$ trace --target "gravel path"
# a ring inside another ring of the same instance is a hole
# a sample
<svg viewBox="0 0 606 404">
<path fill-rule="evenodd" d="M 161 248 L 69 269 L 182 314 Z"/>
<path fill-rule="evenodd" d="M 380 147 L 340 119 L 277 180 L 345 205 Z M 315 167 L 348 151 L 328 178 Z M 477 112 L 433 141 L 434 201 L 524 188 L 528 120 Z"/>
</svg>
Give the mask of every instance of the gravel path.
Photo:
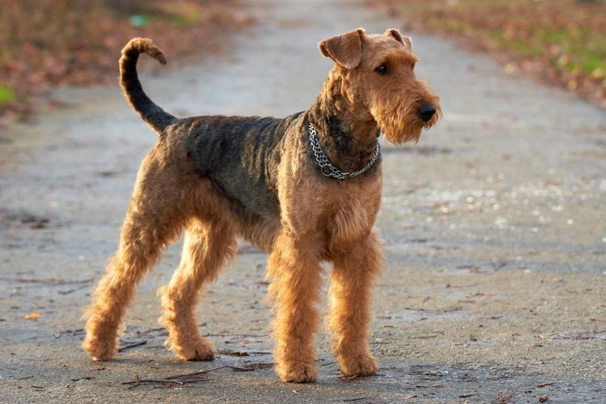
<svg viewBox="0 0 606 404">
<path fill-rule="evenodd" d="M 383 366 L 379 376 L 355 380 L 342 380 L 324 335 L 318 337 L 320 379 L 313 385 L 282 384 L 266 364 L 272 362 L 268 325 L 271 316 L 263 297 L 267 286 L 262 282 L 266 256 L 242 243 L 236 262 L 206 294 L 199 311 L 201 330 L 215 339 L 220 357 L 212 363 L 180 363 L 162 345 L 167 333 L 156 323 L 160 313 L 156 289 L 167 282 L 179 258 L 179 244 L 169 249 L 162 263 L 148 275 L 129 314 L 122 352 L 111 362 L 95 363 L 79 348 L 83 338 L 81 309 L 90 302 L 89 291 L 103 271 L 103 263 L 117 246 L 119 228 L 131 193 L 138 165 L 157 138 L 127 105 L 117 87 L 59 90 L 55 97 L 71 106 L 40 116 L 35 125 L 15 125 L 0 136 L 0 403 L 120 402 L 291 403 L 498 402 L 535 403 L 547 396 L 549 403 L 606 403 L 606 114 L 570 94 L 509 76 L 490 59 L 467 53 L 444 41 L 413 34 L 413 44 L 421 59 L 417 71 L 441 97 L 445 118 L 435 129 L 425 133 L 418 144 L 399 148 L 384 144 L 384 203 L 377 223 L 385 241 L 388 260 L 375 297 L 372 348 Z M 260 1 L 253 2 L 259 24 L 249 34 L 234 37 L 233 47 L 222 56 L 188 68 L 142 77 L 144 88 L 159 105 L 179 116 L 222 113 L 284 116 L 310 106 L 332 64 L 316 50 L 319 40 L 362 26 L 374 33 L 402 24 L 350 1 Z M 159 383 L 173 376 L 207 370 L 195 383 Z"/>
</svg>

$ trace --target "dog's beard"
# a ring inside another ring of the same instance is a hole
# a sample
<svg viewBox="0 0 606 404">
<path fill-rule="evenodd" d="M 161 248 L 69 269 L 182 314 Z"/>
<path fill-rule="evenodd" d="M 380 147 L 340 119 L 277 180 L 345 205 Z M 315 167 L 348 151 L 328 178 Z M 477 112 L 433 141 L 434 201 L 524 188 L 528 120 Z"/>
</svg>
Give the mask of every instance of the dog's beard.
<svg viewBox="0 0 606 404">
<path fill-rule="evenodd" d="M 408 142 L 418 142 L 423 129 L 428 129 L 435 125 L 441 114 L 438 105 L 436 114 L 428 122 L 424 122 L 418 115 L 418 110 L 419 106 L 415 105 L 410 107 L 391 111 L 383 111 L 374 115 L 377 122 L 387 140 L 396 145 L 401 145 Z"/>
<path fill-rule="evenodd" d="M 423 129 L 428 129 L 434 126 L 440 118 L 442 114 L 437 96 L 423 98 L 420 96 L 412 100 L 407 100 L 389 107 L 375 108 L 371 109 L 372 114 L 387 139 L 392 143 L 396 145 L 400 145 L 409 142 L 418 142 Z M 419 109 L 424 103 L 429 103 L 436 108 L 436 112 L 432 118 L 427 122 L 423 121 L 419 115 Z"/>
<path fill-rule="evenodd" d="M 393 117 L 387 119 L 379 120 L 379 125 L 387 140 L 396 145 L 400 145 L 404 143 L 414 141 L 415 143 L 419 140 L 423 126 L 418 124 L 417 120 L 404 121 L 400 121 Z"/>
</svg>

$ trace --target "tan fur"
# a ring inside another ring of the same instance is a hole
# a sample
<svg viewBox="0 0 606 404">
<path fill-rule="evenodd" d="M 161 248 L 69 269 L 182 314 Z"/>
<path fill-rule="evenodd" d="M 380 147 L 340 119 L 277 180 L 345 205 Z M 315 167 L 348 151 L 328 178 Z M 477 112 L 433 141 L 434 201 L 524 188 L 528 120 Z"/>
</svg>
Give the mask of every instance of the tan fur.
<svg viewBox="0 0 606 404">
<path fill-rule="evenodd" d="M 163 313 L 161 321 L 170 332 L 166 344 L 182 360 L 213 360 L 215 353 L 214 343 L 200 334 L 195 314 L 201 288 L 214 280 L 236 253 L 238 236 L 269 252 L 267 278 L 271 281 L 268 291 L 276 314 L 272 333 L 277 342 L 275 350 L 276 372 L 286 382 L 312 382 L 316 380 L 314 336 L 320 326 L 319 304 L 324 260 L 335 264 L 329 276 L 329 309 L 326 324 L 333 337 L 333 352 L 344 376 L 373 375 L 380 369 L 368 346 L 372 287 L 383 266 L 383 251 L 378 233 L 373 227 L 380 207 L 382 180 L 380 161 L 365 174 L 341 180 L 323 176 L 310 150 L 308 124 L 317 125 L 318 138 L 329 159 L 345 171 L 355 172 L 368 164 L 376 147 L 379 127 L 393 144 L 418 140 L 422 129 L 435 125 L 441 113 L 438 98 L 426 84 L 417 80 L 413 71 L 416 61 L 411 40 L 390 29 L 382 35 L 366 35 L 362 28 L 320 42 L 320 51 L 336 63 L 311 109 L 281 121 L 212 117 L 178 119 L 160 109 L 142 91 L 135 69 L 138 53 L 146 53 L 164 63 L 164 54 L 148 39 L 134 39 L 124 48 L 121 63 L 121 82 L 126 96 L 142 117 L 159 135 L 158 142 L 141 165 L 128 211 L 121 230 L 119 248 L 94 292 L 92 305 L 87 308 L 87 333 L 83 347 L 94 360 L 109 360 L 117 353 L 118 334 L 123 316 L 134 295 L 136 285 L 161 256 L 161 251 L 186 230 L 181 262 L 168 285 L 160 289 Z M 220 131 L 231 123 L 252 138 L 258 125 L 285 125 L 256 139 L 272 152 L 258 157 L 252 143 L 237 143 L 231 151 L 241 152 L 214 166 L 198 165 L 214 158 L 195 142 L 209 142 L 215 137 L 227 136 L 225 142 L 243 141 Z M 229 185 L 243 175 L 267 188 L 249 190 Z M 423 104 L 436 107 L 429 119 L 420 119 Z M 240 155 L 242 162 L 226 168 L 238 171 L 233 176 L 220 173 Z M 380 74 L 376 67 L 386 63 L 388 71 Z M 277 213 L 272 213 L 274 197 L 280 207 Z M 201 150 L 202 157 L 192 156 L 192 150 Z M 241 191 L 241 199 L 227 194 Z M 282 136 L 272 144 L 272 136 Z M 277 152 L 279 160 L 271 160 Z"/>
</svg>

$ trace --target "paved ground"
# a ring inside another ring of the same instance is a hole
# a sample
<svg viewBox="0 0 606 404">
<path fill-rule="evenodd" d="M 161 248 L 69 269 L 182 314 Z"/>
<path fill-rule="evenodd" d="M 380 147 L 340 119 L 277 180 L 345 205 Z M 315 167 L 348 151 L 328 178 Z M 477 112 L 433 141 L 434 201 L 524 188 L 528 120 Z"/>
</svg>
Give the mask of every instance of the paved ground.
<svg viewBox="0 0 606 404">
<path fill-rule="evenodd" d="M 73 106 L 40 116 L 37 125 L 15 126 L 0 134 L 0 357 L 0 403 L 119 402 L 189 402 L 280 403 L 503 402 L 534 403 L 546 397 L 550 403 L 606 402 L 606 114 L 560 90 L 540 87 L 525 80 L 508 76 L 490 59 L 472 55 L 436 39 L 414 36 L 414 45 L 421 58 L 417 71 L 441 97 L 445 117 L 435 130 L 425 133 L 418 144 L 399 149 L 384 145 L 384 203 L 378 222 L 387 248 L 387 264 L 375 297 L 372 348 L 383 366 L 379 376 L 355 380 L 342 380 L 323 334 L 318 339 L 320 377 L 315 385 L 282 384 L 270 369 L 272 342 L 268 337 L 269 310 L 263 300 L 266 287 L 262 282 L 266 256 L 243 244 L 236 262 L 207 294 L 200 308 L 201 329 L 215 340 L 221 356 L 212 363 L 181 363 L 162 347 L 166 332 L 157 325 L 159 302 L 154 291 L 168 280 L 179 258 L 179 245 L 169 249 L 162 263 L 147 277 L 129 314 L 123 350 L 113 362 L 93 363 L 79 347 L 83 338 L 81 310 L 89 301 L 89 291 L 102 272 L 104 262 L 114 249 L 139 162 L 154 143 L 156 137 L 127 106 L 117 87 L 59 91 L 57 97 Z M 349 1 L 264 1 L 254 2 L 260 25 L 250 34 L 236 38 L 226 55 L 183 70 L 143 78 L 145 89 L 160 105 L 179 116 L 216 113 L 284 116 L 310 106 L 331 64 L 315 48 L 319 40 L 363 25 L 371 33 L 401 24 Z M 160 379 L 210 369 L 197 384 L 157 383 L 124 384 L 139 379 Z"/>
</svg>

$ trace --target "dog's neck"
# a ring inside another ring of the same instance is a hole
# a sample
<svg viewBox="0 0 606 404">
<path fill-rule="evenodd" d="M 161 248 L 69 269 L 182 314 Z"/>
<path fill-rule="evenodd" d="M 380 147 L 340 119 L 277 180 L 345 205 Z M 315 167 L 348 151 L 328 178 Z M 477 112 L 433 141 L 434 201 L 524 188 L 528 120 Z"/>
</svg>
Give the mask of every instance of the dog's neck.
<svg viewBox="0 0 606 404">
<path fill-rule="evenodd" d="M 352 108 L 351 103 L 346 97 L 341 94 L 341 77 L 331 72 L 315 102 L 308 111 L 308 119 L 316 129 L 318 138 L 327 156 L 331 162 L 343 171 L 351 172 L 359 170 L 368 164 L 375 152 L 380 131 L 376 122 L 367 111 L 356 111 Z"/>
</svg>

